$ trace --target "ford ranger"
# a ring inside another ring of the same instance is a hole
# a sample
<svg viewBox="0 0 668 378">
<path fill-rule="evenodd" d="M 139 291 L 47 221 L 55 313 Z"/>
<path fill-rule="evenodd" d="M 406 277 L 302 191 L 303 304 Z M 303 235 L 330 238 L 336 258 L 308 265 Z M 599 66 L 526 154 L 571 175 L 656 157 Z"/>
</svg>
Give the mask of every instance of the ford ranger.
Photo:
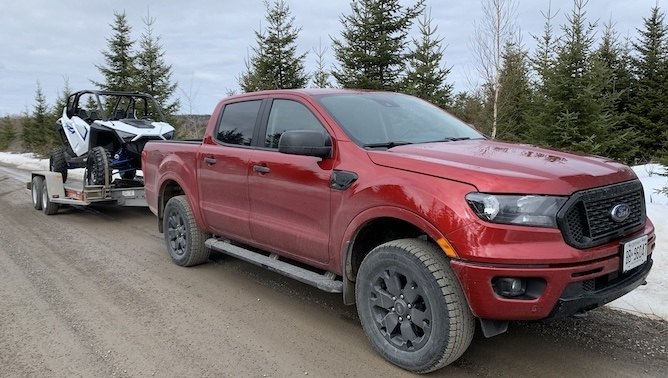
<svg viewBox="0 0 668 378">
<path fill-rule="evenodd" d="M 342 296 L 345 304 L 355 304 L 363 328 L 372 346 L 387 360 L 411 372 L 426 373 L 459 359 L 471 342 L 477 320 L 487 338 L 506 331 L 509 321 L 552 319 L 577 314 L 600 306 L 644 284 L 652 264 L 655 237 L 653 223 L 646 217 L 643 187 L 631 169 L 604 157 L 587 156 L 491 140 L 441 109 L 414 97 L 395 93 L 332 89 L 259 91 L 223 99 L 215 108 L 202 141 L 151 141 L 145 145 L 142 156 L 147 203 L 157 216 L 171 257 L 177 265 L 190 266 L 206 262 L 211 250 L 223 252 Z"/>
</svg>

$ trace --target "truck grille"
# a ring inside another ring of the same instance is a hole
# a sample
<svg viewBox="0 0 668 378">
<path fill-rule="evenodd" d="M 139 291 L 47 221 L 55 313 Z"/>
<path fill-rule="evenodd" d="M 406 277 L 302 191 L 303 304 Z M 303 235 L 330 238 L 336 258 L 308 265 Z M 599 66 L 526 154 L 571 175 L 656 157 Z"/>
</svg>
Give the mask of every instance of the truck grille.
<svg viewBox="0 0 668 378">
<path fill-rule="evenodd" d="M 646 217 L 644 195 L 641 183 L 637 180 L 619 184 L 577 192 L 572 196 L 562 208 L 557 216 L 559 226 L 566 242 L 571 246 L 582 249 L 604 244 L 612 240 L 639 230 L 644 226 Z M 611 214 L 612 209 L 618 204 L 627 204 L 631 209 L 631 213 L 625 220 L 618 222 L 612 219 Z"/>
</svg>

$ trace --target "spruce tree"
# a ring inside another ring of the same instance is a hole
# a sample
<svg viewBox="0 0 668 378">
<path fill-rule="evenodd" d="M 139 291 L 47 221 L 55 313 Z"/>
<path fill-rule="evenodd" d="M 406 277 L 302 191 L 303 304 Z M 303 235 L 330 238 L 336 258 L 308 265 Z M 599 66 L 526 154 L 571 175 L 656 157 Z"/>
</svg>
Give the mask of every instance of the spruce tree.
<svg viewBox="0 0 668 378">
<path fill-rule="evenodd" d="M 267 26 L 265 31 L 255 31 L 257 46 L 253 48 L 253 54 L 247 63 L 247 72 L 242 75 L 239 84 L 244 92 L 249 92 L 267 89 L 278 89 L 303 88 L 308 82 L 308 76 L 305 72 L 304 63 L 307 53 L 297 54 L 297 39 L 302 27 L 294 27 L 295 18 L 291 14 L 288 4 L 283 0 L 274 0 L 272 4 L 265 0 Z"/>
<path fill-rule="evenodd" d="M 12 120 L 9 116 L 4 116 L 0 122 L 0 150 L 6 150 L 13 141 L 15 139 L 16 133 Z"/>
<path fill-rule="evenodd" d="M 136 55 L 136 65 L 137 69 L 134 82 L 134 89 L 140 92 L 147 93 L 154 97 L 156 101 L 168 117 L 179 111 L 180 105 L 178 99 L 171 101 L 177 87 L 177 83 L 173 83 L 171 79 L 172 75 L 172 66 L 166 63 L 164 58 L 165 52 L 160 40 L 160 36 L 154 34 L 153 26 L 155 22 L 155 18 L 150 17 L 149 13 L 143 19 L 144 27 L 144 31 L 139 40 L 139 50 Z"/>
<path fill-rule="evenodd" d="M 403 7 L 398 0 L 352 0 L 351 5 L 351 14 L 341 16 L 340 20 L 343 28 L 340 39 L 332 39 L 334 54 L 340 66 L 331 73 L 343 88 L 361 88 L 381 90 L 400 90 L 402 75 L 405 69 L 405 63 L 407 40 L 408 33 L 415 19 L 424 9 L 424 0 L 417 0 L 413 6 Z"/>
<path fill-rule="evenodd" d="M 646 159 L 659 158 L 666 153 L 663 148 L 668 147 L 664 145 L 665 138 L 668 134 L 668 50 L 667 29 L 664 21 L 665 15 L 657 6 L 652 8 L 650 17 L 644 19 L 644 28 L 638 31 L 640 35 L 638 40 L 632 43 L 635 55 L 631 62 L 632 71 L 634 76 L 632 85 L 633 89 L 631 93 L 630 121 L 640 134 L 640 154 Z"/>
<path fill-rule="evenodd" d="M 497 137 L 501 139 L 522 142 L 529 142 L 529 119 L 531 114 L 532 98 L 528 54 L 518 42 L 508 42 L 505 47 L 502 58 L 502 64 L 499 76 L 499 94 L 497 127 L 498 131 Z"/>
<path fill-rule="evenodd" d="M 26 116 L 22 136 L 22 140 L 24 148 L 31 151 L 39 153 L 44 153 L 57 144 L 57 136 L 55 127 L 52 124 L 54 120 L 50 114 L 46 99 L 44 96 L 40 83 L 38 81 L 35 93 L 35 101 L 32 112 Z"/>
<path fill-rule="evenodd" d="M 406 76 L 402 84 L 402 90 L 406 93 L 420 97 L 442 108 L 446 108 L 451 105 L 452 85 L 446 81 L 451 69 L 443 67 L 444 48 L 442 44 L 443 40 L 437 33 L 438 26 L 432 26 L 433 21 L 430 11 L 424 13 L 423 17 L 418 21 L 419 39 L 413 39 L 413 48 L 408 54 Z"/>
<path fill-rule="evenodd" d="M 545 98 L 538 102 L 541 107 L 532 127 L 532 139 L 543 145 L 618 158 L 622 158 L 626 145 L 630 140 L 629 134 L 615 132 L 619 119 L 613 112 L 617 95 L 606 92 L 613 75 L 611 71 L 597 55 L 593 53 L 594 25 L 588 24 L 585 17 L 586 0 L 575 0 L 573 10 L 567 18 L 567 24 L 562 27 L 563 34 L 556 47 L 556 56 L 553 62 L 547 62 L 545 67 L 554 66 L 551 72 L 544 71 L 539 94 Z"/>
<path fill-rule="evenodd" d="M 71 88 L 69 85 L 69 81 L 65 78 L 63 90 L 61 90 L 51 111 L 51 117 L 54 122 L 59 119 L 62 115 L 64 110 L 67 105 L 67 101 L 69 96 L 73 93 Z"/>
<path fill-rule="evenodd" d="M 131 27 L 128 22 L 125 12 L 121 13 L 114 12 L 114 22 L 110 25 L 113 31 L 113 35 L 107 39 L 108 50 L 102 52 L 105 59 L 105 64 L 96 66 L 104 78 L 104 82 L 97 82 L 93 81 L 91 82 L 103 90 L 124 91 L 131 90 L 134 85 L 134 80 L 137 70 L 134 62 L 133 41 L 131 38 Z"/>
<path fill-rule="evenodd" d="M 316 66 L 315 70 L 312 75 L 312 83 L 314 87 L 319 88 L 327 88 L 332 87 L 330 80 L 331 73 L 325 67 L 325 62 L 324 57 L 327 51 L 327 48 L 322 46 L 322 41 L 319 41 L 318 49 L 314 48 L 313 52 L 316 58 Z"/>
</svg>

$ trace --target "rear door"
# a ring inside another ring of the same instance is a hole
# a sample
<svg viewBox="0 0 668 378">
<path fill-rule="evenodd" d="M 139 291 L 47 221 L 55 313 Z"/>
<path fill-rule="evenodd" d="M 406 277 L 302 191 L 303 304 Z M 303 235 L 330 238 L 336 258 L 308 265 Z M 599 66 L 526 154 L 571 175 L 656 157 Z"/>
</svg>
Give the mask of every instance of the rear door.
<svg viewBox="0 0 668 378">
<path fill-rule="evenodd" d="M 249 202 L 248 183 L 249 162 L 254 151 L 252 147 L 263 99 L 253 99 L 233 103 L 226 104 L 223 109 L 212 139 L 204 141 L 201 150 L 199 165 L 199 194 L 201 211 L 206 222 L 214 233 L 244 241 L 250 240 L 249 216 L 250 206 Z"/>
<path fill-rule="evenodd" d="M 252 156 L 249 175 L 250 215 L 250 227 L 254 242 L 266 248 L 283 254 L 324 264 L 328 262 L 329 257 L 328 252 L 330 217 L 330 179 L 332 172 L 333 159 L 323 159 L 315 157 L 283 154 L 278 152 L 278 141 L 282 133 L 288 130 L 315 130 L 327 132 L 316 111 L 295 98 L 286 97 L 269 100 L 267 107 L 269 112 L 258 142 L 258 148 Z"/>
</svg>

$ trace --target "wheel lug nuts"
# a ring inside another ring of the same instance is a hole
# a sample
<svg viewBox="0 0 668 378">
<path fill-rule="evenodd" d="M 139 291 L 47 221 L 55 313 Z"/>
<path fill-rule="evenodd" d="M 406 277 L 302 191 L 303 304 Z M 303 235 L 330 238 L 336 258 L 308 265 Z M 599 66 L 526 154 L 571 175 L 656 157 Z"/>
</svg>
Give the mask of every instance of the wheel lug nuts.
<svg viewBox="0 0 668 378">
<path fill-rule="evenodd" d="M 394 306 L 392 309 L 391 307 L 391 312 L 394 312 L 395 310 Z"/>
<path fill-rule="evenodd" d="M 407 315 L 407 319 L 410 320 L 411 318 L 411 316 L 409 315 Z"/>
<path fill-rule="evenodd" d="M 403 293 L 402 295 L 401 293 L 400 298 L 403 299 L 404 297 Z"/>
<path fill-rule="evenodd" d="M 411 306 L 413 305 L 409 304 L 407 306 L 409 309 L 413 307 Z"/>
<path fill-rule="evenodd" d="M 396 300 L 396 297 L 394 296 L 393 295 L 392 300 Z"/>
<path fill-rule="evenodd" d="M 399 317 L 399 321 L 403 321 L 403 318 L 401 317 Z"/>
</svg>

